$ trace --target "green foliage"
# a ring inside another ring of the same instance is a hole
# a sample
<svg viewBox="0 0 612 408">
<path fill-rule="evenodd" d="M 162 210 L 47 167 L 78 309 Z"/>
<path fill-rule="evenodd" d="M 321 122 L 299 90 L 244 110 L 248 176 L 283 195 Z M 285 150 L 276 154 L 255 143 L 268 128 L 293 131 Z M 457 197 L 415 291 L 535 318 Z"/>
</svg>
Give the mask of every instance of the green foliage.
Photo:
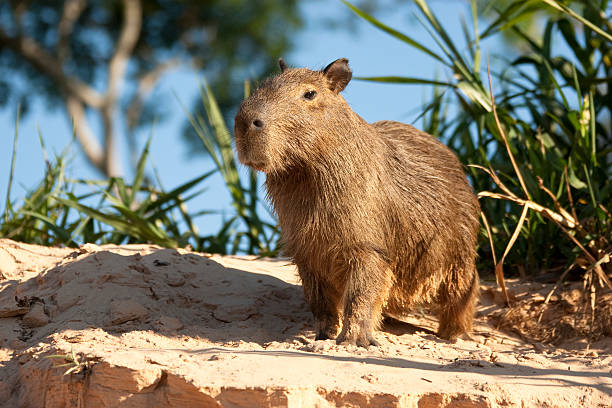
<svg viewBox="0 0 612 408">
<path fill-rule="evenodd" d="M 122 178 L 112 178 L 106 181 L 66 179 L 67 149 L 52 161 L 46 160 L 46 171 L 43 179 L 37 187 L 27 194 L 22 203 L 13 206 L 8 199 L 4 218 L 0 228 L 0 236 L 24 242 L 46 245 L 65 245 L 73 247 L 86 242 L 103 243 L 125 243 L 150 242 L 169 247 L 183 246 L 188 244 L 189 236 L 180 232 L 179 224 L 173 215 L 177 211 L 191 230 L 193 226 L 191 218 L 183 209 L 184 204 L 190 197 L 183 199 L 183 194 L 194 187 L 212 173 L 207 173 L 169 192 L 143 185 L 145 164 L 148 153 L 148 143 L 141 156 L 137 173 L 132 183 L 128 186 Z M 42 144 L 43 151 L 46 158 L 46 152 Z"/>
<path fill-rule="evenodd" d="M 479 32 L 476 2 L 472 1 L 473 14 L 472 30 L 465 28 L 466 51 L 447 31 L 424 0 L 416 0 L 419 21 L 437 43 L 437 49 L 430 49 L 345 2 L 356 13 L 380 29 L 436 60 L 448 69 L 450 81 L 421 78 L 380 76 L 359 79 L 382 82 L 431 84 L 434 88 L 433 97 L 425 106 L 423 114 L 426 130 L 445 141 L 456 151 L 463 163 L 475 165 L 468 170 L 474 187 L 479 193 L 482 209 L 491 226 L 493 247 L 500 249 L 514 243 L 505 261 L 531 273 L 549 270 L 558 271 L 573 263 L 592 265 L 612 251 L 612 180 L 612 100 L 609 84 L 612 77 L 612 26 L 606 17 L 607 1 L 588 1 L 573 9 L 555 1 L 518 1 L 502 2 L 504 6 L 483 30 Z M 512 60 L 503 55 L 495 56 L 491 74 L 493 92 L 491 96 L 480 45 L 483 39 L 504 33 L 512 35 L 522 51 Z M 545 11 L 543 38 L 533 38 L 515 24 L 537 11 Z M 488 237 L 483 229 L 481 251 L 481 260 L 490 262 Z"/>
<path fill-rule="evenodd" d="M 6 204 L 0 226 L 0 236 L 24 242 L 42 245 L 64 245 L 74 247 L 87 242 L 102 244 L 152 243 L 171 248 L 190 246 L 199 251 L 222 253 L 258 253 L 262 255 L 275 255 L 278 250 L 279 232 L 275 224 L 263 220 L 260 215 L 264 208 L 258 195 L 258 182 L 256 173 L 250 171 L 248 187 L 243 187 L 232 150 L 230 137 L 214 97 L 206 85 L 202 90 L 202 98 L 208 118 L 188 116 L 214 161 L 215 168 L 169 191 L 154 186 L 145 174 L 151 138 L 148 140 L 139 158 L 134 179 L 129 183 L 122 178 L 113 177 L 103 181 L 72 179 L 66 178 L 67 149 L 50 161 L 46 159 L 45 176 L 38 186 L 27 194 L 23 201 L 15 205 L 9 200 L 13 174 L 11 169 Z M 205 211 L 190 213 L 187 208 L 187 202 L 205 191 L 197 187 L 216 171 L 221 173 L 232 198 L 235 212 L 215 235 L 200 236 L 193 219 L 211 212 Z M 45 159 L 47 155 L 41 136 L 40 140 Z M 16 148 L 13 154 L 13 164 L 17 152 Z M 15 146 L 19 134 L 16 129 Z"/>
</svg>

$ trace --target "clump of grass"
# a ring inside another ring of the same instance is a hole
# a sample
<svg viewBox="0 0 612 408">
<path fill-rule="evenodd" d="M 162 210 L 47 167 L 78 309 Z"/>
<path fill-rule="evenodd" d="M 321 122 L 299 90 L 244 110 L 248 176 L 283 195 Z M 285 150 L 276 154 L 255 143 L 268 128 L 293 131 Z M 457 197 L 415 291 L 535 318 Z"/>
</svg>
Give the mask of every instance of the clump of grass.
<svg viewBox="0 0 612 408">
<path fill-rule="evenodd" d="M 66 174 L 69 146 L 50 160 L 40 133 L 41 150 L 45 159 L 45 173 L 40 183 L 16 204 L 10 201 L 19 132 L 19 114 L 16 123 L 14 146 L 5 207 L 0 224 L 0 236 L 28 243 L 43 245 L 63 245 L 74 247 L 84 243 L 107 244 L 150 243 L 172 248 L 189 246 L 198 251 L 221 253 L 257 253 L 261 255 L 275 255 L 278 250 L 279 231 L 272 216 L 268 222 L 259 215 L 265 210 L 258 193 L 258 180 L 255 172 L 249 172 L 247 187 L 241 179 L 232 150 L 231 138 L 215 99 L 207 86 L 202 86 L 202 97 L 207 118 L 187 114 L 214 162 L 214 168 L 169 191 L 164 190 L 158 177 L 155 184 L 147 174 L 147 167 L 151 137 L 147 140 L 138 161 L 132 181 L 119 177 L 102 180 L 73 179 Z M 230 193 L 234 212 L 216 233 L 202 236 L 199 232 L 194 221 L 197 217 L 212 213 L 205 210 L 190 213 L 186 203 L 205 191 L 199 186 L 216 172 L 220 172 Z"/>
<path fill-rule="evenodd" d="M 66 171 L 68 148 L 53 159 L 49 159 L 41 136 L 41 150 L 45 158 L 45 173 L 42 181 L 17 205 L 11 204 L 8 194 L 4 217 L 0 227 L 0 234 L 5 237 L 24 242 L 42 245 L 63 245 L 74 247 L 86 242 L 99 243 L 124 243 L 147 242 L 169 247 L 186 246 L 190 237 L 182 232 L 175 214 L 181 216 L 189 231 L 194 231 L 192 216 L 184 212 L 184 203 L 195 194 L 184 198 L 183 195 L 209 176 L 211 172 L 206 173 L 168 192 L 145 184 L 145 166 L 148 155 L 149 139 L 141 155 L 135 177 L 130 184 L 117 177 L 102 181 L 67 178 Z"/>
<path fill-rule="evenodd" d="M 422 115 L 425 130 L 446 142 L 469 167 L 469 176 L 479 196 L 483 214 L 483 228 L 480 242 L 481 270 L 494 270 L 498 282 L 505 292 L 504 273 L 555 282 L 557 288 L 566 278 L 583 279 L 584 304 L 590 309 L 590 319 L 594 320 L 598 293 L 612 288 L 610 281 L 612 246 L 612 101 L 608 84 L 612 75 L 612 27 L 606 15 L 606 2 L 589 2 L 567 6 L 554 1 L 526 2 L 518 0 L 509 2 L 483 30 L 479 30 L 476 1 L 472 1 L 472 30 L 465 21 L 463 44 L 451 36 L 429 7 L 426 0 L 415 0 L 418 20 L 436 42 L 438 48 L 428 48 L 407 35 L 384 24 L 345 1 L 346 5 L 365 20 L 436 61 L 447 69 L 449 80 L 390 76 L 359 78 L 369 81 L 411 84 L 430 84 L 434 89 L 433 98 L 425 104 Z M 495 56 L 495 68 L 483 75 L 481 41 L 502 32 L 511 34 L 518 51 L 513 60 L 508 54 Z M 532 16 L 535 11 L 546 11 L 542 38 L 532 38 L 513 23 Z M 567 51 L 556 52 L 557 41 L 564 41 Z M 500 258 L 496 254 L 496 248 L 505 248 Z M 503 264 L 513 266 L 504 272 Z M 491 77 L 497 85 L 493 90 Z"/>
<path fill-rule="evenodd" d="M 61 359 L 67 362 L 60 364 L 52 366 L 55 368 L 70 367 L 64 372 L 63 376 L 78 372 L 87 367 L 87 362 L 79 359 L 75 352 L 73 348 L 71 348 L 71 354 L 61 354 L 49 355 L 44 358 L 51 359 Z"/>
<path fill-rule="evenodd" d="M 479 32 L 476 5 L 473 0 L 472 32 L 464 22 L 465 46 L 461 45 L 446 30 L 424 0 L 415 0 L 419 20 L 438 45 L 438 49 L 428 48 L 403 33 L 389 27 L 346 2 L 347 6 L 367 21 L 437 61 L 449 70 L 449 79 L 445 81 L 423 78 L 379 76 L 359 79 L 380 82 L 431 84 L 435 88 L 434 97 L 424 106 L 423 115 L 426 130 L 448 143 L 466 164 L 471 164 L 470 174 L 475 190 L 481 192 L 481 205 L 490 225 L 493 245 L 513 243 L 513 250 L 501 257 L 521 274 L 563 270 L 579 257 L 585 257 L 589 264 L 597 262 L 611 252 L 612 163 L 611 102 L 609 87 L 603 86 L 612 76 L 612 66 L 608 57 L 612 51 L 611 27 L 605 16 L 605 9 L 591 2 L 575 11 L 555 2 L 528 3 L 513 1 L 483 30 Z M 488 75 L 482 75 L 481 41 L 503 31 L 510 31 L 520 42 L 516 58 L 497 57 L 497 69 L 490 74 L 500 86 L 496 93 L 487 85 Z M 540 9 L 549 11 L 542 40 L 533 39 L 512 24 Z M 554 41 L 565 41 L 572 55 L 554 54 Z M 487 235 L 483 230 L 481 250 L 490 250 Z M 558 240 L 560 233 L 568 239 Z"/>
</svg>

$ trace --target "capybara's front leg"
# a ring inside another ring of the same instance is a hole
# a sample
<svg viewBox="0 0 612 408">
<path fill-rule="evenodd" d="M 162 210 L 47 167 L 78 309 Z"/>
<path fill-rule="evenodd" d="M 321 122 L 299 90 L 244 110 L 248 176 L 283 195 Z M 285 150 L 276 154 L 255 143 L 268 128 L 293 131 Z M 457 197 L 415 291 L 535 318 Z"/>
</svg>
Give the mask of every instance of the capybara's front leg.
<svg viewBox="0 0 612 408">
<path fill-rule="evenodd" d="M 391 286 L 391 274 L 389 266 L 377 252 L 359 250 L 349 252 L 353 257 L 347 260 L 346 265 L 348 278 L 345 292 L 344 317 L 342 330 L 337 339 L 337 344 L 351 344 L 366 347 L 371 345 L 378 346 L 379 344 L 374 335 L 380 324 L 382 307 Z"/>
<path fill-rule="evenodd" d="M 339 309 L 341 297 L 341 292 L 334 286 L 323 280 L 321 274 L 316 274 L 304 266 L 298 267 L 304 290 L 305 297 L 310 306 L 315 322 L 315 330 L 316 336 L 315 340 L 320 340 L 335 339 L 339 329 Z"/>
</svg>

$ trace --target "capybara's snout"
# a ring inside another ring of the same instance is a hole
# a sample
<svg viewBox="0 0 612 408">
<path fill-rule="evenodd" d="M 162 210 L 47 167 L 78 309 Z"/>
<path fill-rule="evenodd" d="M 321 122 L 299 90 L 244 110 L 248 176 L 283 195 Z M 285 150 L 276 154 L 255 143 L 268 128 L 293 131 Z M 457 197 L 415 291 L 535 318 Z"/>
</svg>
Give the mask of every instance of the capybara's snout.
<svg viewBox="0 0 612 408">
<path fill-rule="evenodd" d="M 255 111 L 250 110 L 243 104 L 239 110 L 235 117 L 234 131 L 237 151 L 239 160 L 244 164 L 257 170 L 265 171 L 267 161 L 265 151 L 266 136 L 265 135 L 266 123 L 262 115 Z"/>
</svg>

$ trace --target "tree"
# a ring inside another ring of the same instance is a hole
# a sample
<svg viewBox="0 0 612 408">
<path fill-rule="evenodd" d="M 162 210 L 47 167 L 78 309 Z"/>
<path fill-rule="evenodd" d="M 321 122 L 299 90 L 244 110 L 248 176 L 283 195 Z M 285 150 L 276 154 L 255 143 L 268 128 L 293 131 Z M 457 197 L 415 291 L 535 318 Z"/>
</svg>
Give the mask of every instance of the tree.
<svg viewBox="0 0 612 408">
<path fill-rule="evenodd" d="M 177 1 L 163 0 L 10 0 L 0 3 L 0 68 L 4 74 L 0 80 L 0 105 L 14 104 L 18 100 L 27 105 L 34 97 L 43 97 L 51 107 L 62 106 L 73 121 L 76 136 L 88 161 L 106 176 L 120 175 L 121 167 L 116 148 L 120 134 L 126 137 L 151 120 L 160 109 L 158 103 L 151 103 L 148 98 L 161 76 L 182 64 L 191 64 L 208 72 L 221 90 L 231 88 L 234 73 L 247 71 L 262 76 L 271 69 L 276 58 L 289 48 L 291 35 L 301 24 L 296 0 L 264 0 L 260 1 L 238 0 Z M 100 119 L 102 135 L 96 135 L 91 122 L 92 112 Z M 26 84 L 23 90 L 18 87 L 20 83 Z"/>
</svg>

